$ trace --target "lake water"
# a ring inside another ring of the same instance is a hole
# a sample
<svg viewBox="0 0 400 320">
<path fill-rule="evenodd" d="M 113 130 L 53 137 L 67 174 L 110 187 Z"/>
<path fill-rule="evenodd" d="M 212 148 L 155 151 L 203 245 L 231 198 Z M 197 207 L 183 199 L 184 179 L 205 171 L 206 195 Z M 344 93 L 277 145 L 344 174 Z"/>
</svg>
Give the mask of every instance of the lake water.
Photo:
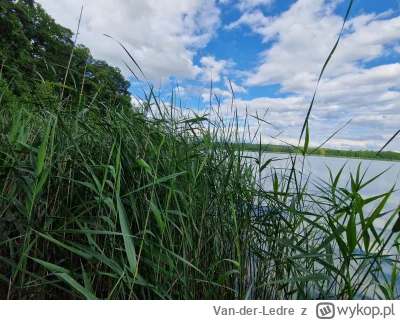
<svg viewBox="0 0 400 320">
<path fill-rule="evenodd" d="M 303 157 L 298 155 L 295 168 L 299 170 L 303 169 L 304 181 L 309 177 L 311 184 L 309 186 L 310 190 L 315 190 L 313 183 L 319 185 L 323 184 L 323 181 L 330 182 L 330 177 L 328 167 L 331 171 L 334 179 L 343 166 L 345 166 L 341 175 L 338 185 L 339 188 L 347 186 L 347 189 L 351 190 L 350 177 L 350 172 L 355 177 L 359 164 L 361 163 L 360 177 L 364 175 L 363 182 L 366 182 L 386 170 L 386 172 L 359 192 L 363 199 L 382 194 L 387 192 L 396 184 L 395 190 L 399 189 L 392 194 L 385 207 L 385 211 L 393 210 L 397 208 L 400 204 L 400 162 L 381 161 L 360 159 L 352 159 L 328 157 L 309 156 L 305 159 L 303 167 Z M 278 174 L 292 167 L 292 163 L 290 159 L 290 155 L 273 153 L 263 153 L 261 164 L 265 163 L 269 159 L 274 158 L 274 160 L 264 171 L 263 178 L 270 174 L 268 168 L 273 167 L 278 170 Z M 264 186 L 265 190 L 272 189 L 272 184 L 271 179 L 265 179 Z M 383 227 L 386 219 L 377 219 L 376 224 L 377 229 Z M 258 157 L 257 153 L 247 152 L 248 156 Z M 366 207 L 368 209 L 372 209 L 376 202 Z"/>
<path fill-rule="evenodd" d="M 317 190 L 313 184 L 320 185 L 325 181 L 331 184 L 328 166 L 331 171 L 334 179 L 342 167 L 344 166 L 338 185 L 339 188 L 343 187 L 351 191 L 350 172 L 355 179 L 359 164 L 361 163 L 360 177 L 364 175 L 363 182 L 366 182 L 386 170 L 381 176 L 358 192 L 364 199 L 382 194 L 389 191 L 396 184 L 395 190 L 400 188 L 400 162 L 378 161 L 374 160 L 356 159 L 310 156 L 305 159 L 301 156 L 297 156 L 296 169 L 303 172 L 303 183 L 308 177 L 310 182 L 308 190 Z M 292 162 L 289 155 L 272 153 L 264 153 L 262 156 L 261 165 L 271 158 L 275 159 L 264 170 L 261 179 L 265 178 L 262 183 L 265 190 L 273 190 L 272 186 L 271 171 L 273 166 L 278 174 L 283 174 L 288 175 L 289 170 L 292 166 Z M 386 204 L 382 212 L 395 210 L 400 204 L 400 190 L 393 193 Z M 374 226 L 378 231 L 384 227 L 392 212 L 386 216 L 376 219 Z M 381 198 L 364 207 L 364 213 L 367 218 L 370 215 L 374 208 L 382 199 Z M 392 268 L 386 262 L 381 265 L 386 275 L 390 278 Z M 386 250 L 386 253 L 393 254 L 397 254 L 397 249 L 391 245 L 391 250 Z M 258 158 L 258 153 L 246 152 L 246 156 Z M 368 291 L 368 297 L 373 297 L 372 289 Z M 397 290 L 400 290 L 400 281 L 396 281 Z M 392 226 L 387 230 L 391 231 Z"/>
</svg>

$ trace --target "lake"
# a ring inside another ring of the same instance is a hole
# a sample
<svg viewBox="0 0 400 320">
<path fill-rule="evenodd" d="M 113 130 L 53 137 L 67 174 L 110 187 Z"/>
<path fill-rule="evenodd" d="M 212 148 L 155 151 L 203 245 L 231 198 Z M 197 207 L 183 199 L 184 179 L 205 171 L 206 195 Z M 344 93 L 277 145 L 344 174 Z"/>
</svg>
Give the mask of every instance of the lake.
<svg viewBox="0 0 400 320">
<path fill-rule="evenodd" d="M 339 188 L 344 187 L 351 191 L 350 172 L 355 178 L 359 164 L 361 163 L 360 176 L 364 175 L 363 182 L 366 182 L 386 170 L 388 170 L 366 187 L 358 192 L 364 199 L 382 194 L 388 192 L 394 185 L 398 186 L 400 181 L 400 162 L 379 161 L 375 160 L 356 159 L 310 156 L 304 160 L 302 156 L 298 156 L 295 167 L 299 170 L 303 169 L 304 178 L 303 183 L 309 177 L 310 182 L 308 191 L 316 191 L 315 185 L 322 185 L 324 180 L 330 184 L 330 177 L 328 167 L 332 171 L 333 180 L 343 166 L 344 166 L 338 185 Z M 280 173 L 288 175 L 288 171 L 292 166 L 290 155 L 273 153 L 263 153 L 261 164 L 274 157 L 274 161 L 269 164 L 263 172 L 261 177 L 263 186 L 265 190 L 272 190 L 272 180 L 270 176 L 272 168 L 276 169 L 279 176 Z M 382 212 L 391 211 L 397 208 L 400 204 L 400 191 L 396 191 L 391 195 Z M 385 226 L 388 218 L 392 213 L 380 218 L 376 219 L 374 225 L 378 232 Z M 365 217 L 369 217 L 375 206 L 383 199 L 381 198 L 376 201 L 369 204 L 364 207 L 364 211 Z M 381 265 L 386 276 L 390 279 L 392 269 L 386 262 Z M 398 254 L 396 249 L 391 243 L 385 253 Z M 245 156 L 258 158 L 258 153 L 246 152 Z M 374 297 L 372 288 L 367 290 L 367 297 L 370 298 Z M 396 281 L 397 290 L 400 290 L 400 281 Z M 395 190 L 400 188 L 395 186 Z M 389 226 L 390 231 L 393 226 Z M 381 275 L 379 280 L 383 280 Z M 357 298 L 362 298 L 358 294 Z M 369 281 L 372 278 L 368 277 Z"/>
<path fill-rule="evenodd" d="M 361 163 L 360 175 L 366 174 L 363 179 L 364 183 L 386 170 L 388 170 L 374 181 L 359 192 L 364 199 L 370 197 L 382 194 L 387 192 L 396 184 L 395 190 L 399 189 L 400 177 L 400 162 L 383 161 L 359 159 L 353 159 L 313 156 L 308 156 L 304 162 L 303 172 L 305 177 L 310 176 L 310 182 L 321 185 L 322 181 L 330 182 L 328 166 L 331 171 L 334 178 L 343 166 L 345 165 L 338 184 L 338 188 L 346 187 L 351 190 L 350 179 L 350 172 L 355 178 L 358 166 Z M 292 166 L 290 159 L 290 155 L 274 153 L 263 153 L 261 164 L 265 163 L 268 159 L 275 158 L 275 160 L 264 170 L 262 178 L 270 174 L 269 168 L 273 166 L 278 172 L 286 170 Z M 385 211 L 395 209 L 400 203 L 400 190 L 394 192 L 388 201 L 385 207 Z M 301 170 L 303 165 L 303 156 L 298 156 L 296 163 L 296 169 Z M 264 188 L 267 190 L 272 188 L 272 184 L 271 179 L 265 179 Z M 386 220 L 382 219 L 377 221 L 377 228 L 383 227 Z M 258 157 L 258 153 L 246 152 L 248 156 Z M 368 209 L 372 209 L 376 201 L 367 206 Z M 310 190 L 315 190 L 314 186 L 310 185 Z"/>
</svg>

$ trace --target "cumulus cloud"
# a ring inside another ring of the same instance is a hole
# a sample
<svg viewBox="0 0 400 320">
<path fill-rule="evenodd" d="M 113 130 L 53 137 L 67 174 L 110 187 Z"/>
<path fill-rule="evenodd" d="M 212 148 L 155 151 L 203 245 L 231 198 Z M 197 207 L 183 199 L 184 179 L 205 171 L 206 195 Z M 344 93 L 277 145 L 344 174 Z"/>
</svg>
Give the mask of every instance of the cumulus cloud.
<svg viewBox="0 0 400 320">
<path fill-rule="evenodd" d="M 243 1 L 239 1 L 239 2 L 236 6 L 239 10 L 244 11 L 250 10 L 256 8 L 254 7 L 263 6 L 267 6 L 271 5 L 274 0 L 241 0 Z"/>
<path fill-rule="evenodd" d="M 228 81 L 230 80 L 226 77 L 224 77 L 224 83 L 226 88 L 231 91 L 233 90 L 234 94 L 239 93 L 248 93 L 248 90 L 242 86 L 238 85 L 233 81 Z"/>
<path fill-rule="evenodd" d="M 181 97 L 185 96 L 186 95 L 186 91 L 185 87 L 183 87 L 179 85 L 178 86 L 174 88 L 174 90 L 175 94 L 176 94 Z"/>
<path fill-rule="evenodd" d="M 238 20 L 226 26 L 227 29 L 234 29 L 243 26 L 248 26 L 253 32 L 262 36 L 264 44 L 272 44 L 270 48 L 262 52 L 260 64 L 257 68 L 248 74 L 246 85 L 264 85 L 280 83 L 285 88 L 288 83 L 290 91 L 294 89 L 290 82 L 295 76 L 300 80 L 316 80 L 323 64 L 337 38 L 343 18 L 334 14 L 332 6 L 328 6 L 325 0 L 300 0 L 291 6 L 289 10 L 278 16 L 266 16 L 259 10 L 244 13 Z M 332 76 L 355 72 L 360 69 L 359 62 L 367 62 L 382 56 L 385 52 L 385 45 L 394 44 L 400 40 L 400 17 L 387 18 L 393 13 L 388 11 L 384 20 L 385 15 L 369 14 L 362 14 L 350 20 L 346 25 L 346 31 L 335 53 L 328 66 L 325 76 Z M 295 81 L 301 85 L 304 81 Z"/>
<path fill-rule="evenodd" d="M 369 147 L 379 148 L 398 130 L 400 119 L 398 108 L 400 101 L 400 63 L 379 63 L 379 59 L 391 53 L 399 53 L 400 32 L 400 16 L 396 16 L 394 11 L 390 10 L 379 14 L 373 13 L 360 13 L 346 23 L 345 31 L 335 52 L 326 69 L 318 90 L 310 121 L 314 127 L 315 138 L 321 141 L 329 136 L 327 130 L 333 133 L 334 124 L 339 125 L 354 117 L 349 127 L 358 129 L 357 135 L 364 140 L 350 142 L 342 137 L 330 142 L 332 146 L 367 146 L 367 137 L 379 130 L 382 135 L 373 135 L 377 138 L 369 141 Z M 225 26 L 225 29 L 235 31 L 240 28 L 250 28 L 252 32 L 261 36 L 266 48 L 261 52 L 258 66 L 252 70 L 245 71 L 244 85 L 250 88 L 256 86 L 280 85 L 280 93 L 295 96 L 281 99 L 265 98 L 251 99 L 247 101 L 238 101 L 239 105 L 250 105 L 262 110 L 271 108 L 270 118 L 279 124 L 284 119 L 282 125 L 289 131 L 288 136 L 298 136 L 308 108 L 298 102 L 310 102 L 322 67 L 336 41 L 344 18 L 336 15 L 334 10 L 340 1 L 308 0 L 298 0 L 287 11 L 275 16 L 265 15 L 260 9 L 243 13 L 239 19 Z M 391 149 L 400 149 L 399 141 L 392 141 Z M 346 128 L 342 134 L 351 134 Z M 281 110 L 280 114 L 274 113 L 277 108 Z M 376 65 L 365 67 L 372 62 Z M 293 129 L 297 126 L 297 132 Z"/>
<path fill-rule="evenodd" d="M 78 41 L 89 47 L 96 58 L 103 59 L 112 65 L 120 67 L 126 76 L 130 74 L 121 61 L 121 59 L 129 60 L 122 48 L 111 39 L 104 37 L 103 34 L 108 34 L 119 40 L 132 55 L 150 80 L 158 81 L 172 76 L 194 79 L 201 72 L 200 68 L 193 63 L 193 56 L 199 48 L 204 48 L 213 37 L 220 24 L 220 11 L 214 0 L 171 0 L 159 1 L 137 0 L 116 0 L 112 1 L 104 0 L 37 0 L 58 23 L 75 31 L 77 26 L 81 6 L 84 5 L 83 16 Z"/>
<path fill-rule="evenodd" d="M 214 82 L 219 82 L 221 79 L 221 75 L 229 72 L 228 68 L 232 68 L 235 64 L 231 61 L 227 60 L 218 60 L 213 56 L 205 56 L 201 58 L 200 62 L 202 66 L 201 76 L 201 80 L 205 81 L 206 82 L 210 82 L 211 80 Z"/>
</svg>

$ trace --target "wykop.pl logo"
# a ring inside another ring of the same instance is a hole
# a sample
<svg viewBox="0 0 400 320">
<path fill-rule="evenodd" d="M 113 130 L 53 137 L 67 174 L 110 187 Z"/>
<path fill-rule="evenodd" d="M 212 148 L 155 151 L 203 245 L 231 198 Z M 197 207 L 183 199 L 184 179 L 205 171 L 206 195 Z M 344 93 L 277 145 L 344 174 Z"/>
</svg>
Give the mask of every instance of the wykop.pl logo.
<svg viewBox="0 0 400 320">
<path fill-rule="evenodd" d="M 317 318 L 322 319 L 331 319 L 335 317 L 335 307 L 333 303 L 318 303 L 316 307 L 316 314 Z"/>
</svg>

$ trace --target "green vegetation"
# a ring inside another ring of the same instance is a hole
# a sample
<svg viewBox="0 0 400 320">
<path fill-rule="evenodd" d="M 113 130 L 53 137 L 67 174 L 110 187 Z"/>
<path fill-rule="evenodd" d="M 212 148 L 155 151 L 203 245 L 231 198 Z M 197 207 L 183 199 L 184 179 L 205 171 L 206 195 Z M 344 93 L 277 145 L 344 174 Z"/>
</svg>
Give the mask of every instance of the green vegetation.
<svg viewBox="0 0 400 320">
<path fill-rule="evenodd" d="M 319 191 L 310 193 L 311 180 L 294 166 L 303 156 L 293 155 L 291 165 L 284 170 L 275 170 L 272 159 L 264 161 L 261 151 L 250 157 L 243 151 L 248 133 L 238 126 L 242 119 L 235 118 L 226 123 L 218 114 L 219 106 L 211 106 L 200 115 L 185 115 L 171 102 L 165 103 L 156 98 L 150 86 L 140 109 L 127 108 L 115 91 L 101 96 L 102 85 L 87 83 L 85 77 L 68 79 L 66 86 L 61 85 L 63 73 L 51 72 L 45 77 L 31 70 L 40 67 L 42 60 L 37 60 L 29 47 L 20 56 L 32 63 L 26 72 L 16 61 L 12 71 L 10 62 L 3 65 L 0 98 L 0 298 L 9 299 L 346 299 L 362 298 L 399 299 L 399 208 L 387 211 L 384 206 L 396 191 L 394 187 L 374 197 L 362 197 L 362 190 L 379 179 L 380 175 L 366 181 L 360 166 L 351 176 L 348 188 L 339 188 L 342 170 L 330 173 L 330 180 L 316 185 Z M 13 8 L 2 6 L 1 23 L 15 25 L 15 36 L 7 40 L 9 45 L 26 35 L 14 13 L 45 14 L 38 5 L 32 7 L 23 1 L 7 1 Z M 82 74 L 73 59 L 69 75 Z M 92 72 L 109 74 L 110 68 L 104 64 Z M 306 118 L 304 152 L 308 150 L 309 132 Z M 378 229 L 375 221 L 385 217 L 386 225 Z M 67 66 L 67 56 L 58 64 Z"/>
<path fill-rule="evenodd" d="M 1 0 L 0 5 L 0 88 L 10 91 L 15 95 L 14 100 L 7 94 L 2 97 L 2 104 L 11 104 L 17 100 L 33 107 L 46 103 L 52 106 L 57 105 L 61 92 L 76 93 L 69 96 L 75 98 L 75 103 L 89 104 L 94 98 L 100 104 L 127 109 L 131 107 L 130 94 L 128 90 L 130 85 L 129 81 L 125 80 L 118 69 L 110 66 L 104 61 L 94 59 L 90 53 L 89 49 L 82 45 L 74 46 L 72 31 L 57 24 L 44 10 L 39 4 L 32 5 L 33 1 Z M 73 48 L 73 58 L 69 69 L 68 63 Z M 85 101 L 78 102 L 82 97 Z"/>
<path fill-rule="evenodd" d="M 400 153 L 391 151 L 385 151 L 378 153 L 377 151 L 365 150 L 339 150 L 327 148 L 313 148 L 309 147 L 308 150 L 309 155 L 335 157 L 357 158 L 366 159 L 386 160 L 393 161 L 400 161 Z M 280 153 L 301 154 L 302 147 L 298 147 L 290 145 L 284 145 L 262 144 L 261 149 L 262 152 L 273 153 Z M 259 152 L 260 146 L 259 144 L 253 144 L 247 143 L 243 145 L 243 150 Z"/>
</svg>

